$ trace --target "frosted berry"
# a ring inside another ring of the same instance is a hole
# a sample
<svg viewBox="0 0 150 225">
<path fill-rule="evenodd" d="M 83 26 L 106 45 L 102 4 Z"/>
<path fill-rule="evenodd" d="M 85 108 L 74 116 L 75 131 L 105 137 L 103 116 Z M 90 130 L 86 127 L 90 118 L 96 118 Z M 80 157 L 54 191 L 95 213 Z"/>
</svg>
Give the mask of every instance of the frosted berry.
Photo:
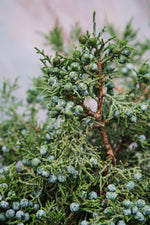
<svg viewBox="0 0 150 225">
<path fill-rule="evenodd" d="M 57 180 L 57 176 L 53 174 L 52 173 L 48 179 L 48 182 L 51 183 L 55 183 Z"/>
<path fill-rule="evenodd" d="M 142 211 L 145 216 L 146 215 L 150 215 L 150 206 L 146 205 L 142 208 Z"/>
<path fill-rule="evenodd" d="M 33 167 L 37 167 L 41 162 L 40 159 L 36 158 L 34 158 L 33 160 L 32 158 L 31 164 Z"/>
<path fill-rule="evenodd" d="M 3 187 L 5 189 L 9 188 L 8 187 L 7 183 L 2 183 L 1 185 L 0 183 L 0 187 Z"/>
<path fill-rule="evenodd" d="M 81 221 L 80 225 L 88 225 L 88 221 L 84 220 L 82 221 Z"/>
<path fill-rule="evenodd" d="M 78 203 L 71 203 L 70 207 L 70 211 L 73 212 L 77 212 L 78 211 L 80 207 Z"/>
<path fill-rule="evenodd" d="M 52 162 L 56 159 L 55 158 L 53 155 L 49 155 L 51 156 L 48 156 L 47 160 L 50 162 Z"/>
<path fill-rule="evenodd" d="M 42 176 L 48 178 L 50 176 L 50 172 L 46 170 L 43 170 L 42 172 Z"/>
<path fill-rule="evenodd" d="M 5 219 L 5 215 L 2 211 L 2 213 L 0 213 L 0 222 L 4 222 L 6 218 Z"/>
<path fill-rule="evenodd" d="M 30 217 L 29 213 L 24 213 L 24 220 L 27 221 L 31 218 Z"/>
<path fill-rule="evenodd" d="M 36 211 L 40 209 L 40 205 L 36 203 L 35 203 L 33 207 Z"/>
<path fill-rule="evenodd" d="M 58 105 L 62 107 L 65 107 L 66 103 L 66 101 L 62 99 L 61 98 L 58 102 Z"/>
<path fill-rule="evenodd" d="M 97 166 L 98 164 L 98 162 L 96 158 L 92 157 L 91 159 L 90 157 L 90 162 L 91 162 L 93 166 Z"/>
<path fill-rule="evenodd" d="M 144 200 L 140 199 L 138 200 L 137 200 L 136 204 L 138 208 L 143 208 L 145 205 L 146 204 Z"/>
<path fill-rule="evenodd" d="M 140 141 L 142 142 L 146 141 L 146 139 L 145 135 L 140 135 L 139 138 Z"/>
<path fill-rule="evenodd" d="M 130 191 L 134 189 L 135 185 L 133 181 L 130 181 L 125 185 L 128 190 Z"/>
<path fill-rule="evenodd" d="M 69 78 L 70 76 L 71 80 L 76 81 L 78 80 L 78 76 L 77 72 L 71 71 L 69 74 Z"/>
<path fill-rule="evenodd" d="M 131 216 L 131 209 L 123 209 L 123 214 L 126 216 Z"/>
<path fill-rule="evenodd" d="M 119 220 L 121 221 L 118 221 L 117 225 L 126 225 L 126 224 L 123 220 Z"/>
<path fill-rule="evenodd" d="M 15 215 L 15 211 L 13 209 L 9 209 L 5 212 L 7 213 L 5 214 L 8 219 L 10 219 L 14 217 Z"/>
<path fill-rule="evenodd" d="M 74 62 L 72 63 L 71 63 L 70 67 L 71 67 L 73 71 L 77 71 L 80 70 L 80 66 L 78 62 Z"/>
<path fill-rule="evenodd" d="M 115 225 L 115 223 L 114 222 L 110 222 L 109 225 Z"/>
<path fill-rule="evenodd" d="M 126 48 L 120 53 L 125 56 L 129 56 L 131 54 L 131 50 L 128 48 Z"/>
<path fill-rule="evenodd" d="M 112 207 L 108 207 L 104 210 L 104 214 L 108 216 L 110 216 L 114 214 L 114 211 Z"/>
<path fill-rule="evenodd" d="M 87 192 L 85 191 L 83 191 L 81 195 L 82 199 L 86 199 L 87 197 Z"/>
<path fill-rule="evenodd" d="M 92 190 L 89 194 L 89 199 L 91 200 L 95 200 L 97 197 L 97 193 L 93 191 Z"/>
<path fill-rule="evenodd" d="M 113 192 L 108 192 L 106 193 L 106 197 L 109 201 L 110 200 L 114 201 L 116 199 L 117 195 L 117 193 Z"/>
<path fill-rule="evenodd" d="M 141 212 L 137 212 L 136 216 L 135 214 L 135 219 L 141 222 L 144 222 L 145 220 L 144 216 Z"/>
<path fill-rule="evenodd" d="M 9 152 L 9 148 L 5 146 L 2 146 L 2 152 L 4 153 L 8 153 Z"/>
<path fill-rule="evenodd" d="M 132 209 L 132 214 L 136 214 L 138 211 L 138 207 L 137 206 L 133 206 Z"/>
<path fill-rule="evenodd" d="M 29 200 L 27 199 L 22 199 L 20 202 L 20 207 L 25 208 L 27 208 L 29 205 Z"/>
<path fill-rule="evenodd" d="M 92 216 L 93 218 L 97 218 L 99 216 L 98 213 L 94 212 L 93 212 Z"/>
<path fill-rule="evenodd" d="M 63 174 L 58 174 L 57 178 L 59 182 L 63 183 L 64 182 L 66 181 L 66 176 Z"/>
<path fill-rule="evenodd" d="M 130 108 L 126 108 L 124 112 L 125 114 L 126 115 L 130 117 L 133 113 L 133 110 Z"/>
<path fill-rule="evenodd" d="M 74 109 L 74 114 L 76 115 L 80 115 L 83 111 L 83 110 L 82 106 L 78 105 L 76 105 Z"/>
<path fill-rule="evenodd" d="M 1 208 L 3 209 L 7 209 L 9 207 L 9 203 L 6 201 L 2 200 L 0 203 Z"/>
<path fill-rule="evenodd" d="M 116 190 L 116 188 L 114 184 L 109 184 L 108 187 L 107 187 L 110 192 L 115 192 Z"/>
<path fill-rule="evenodd" d="M 37 173 L 41 175 L 44 169 L 44 167 L 38 167 L 37 169 Z"/>
<path fill-rule="evenodd" d="M 133 116 L 130 118 L 131 122 L 134 122 L 134 124 L 137 120 L 138 119 L 134 116 Z"/>
<path fill-rule="evenodd" d="M 16 211 L 18 211 L 20 207 L 20 203 L 16 201 L 17 202 L 13 202 L 12 205 L 12 209 Z"/>
<path fill-rule="evenodd" d="M 84 53 L 81 58 L 82 62 L 87 65 L 88 64 L 90 63 L 91 58 L 89 53 Z"/>
<path fill-rule="evenodd" d="M 40 219 L 44 216 L 46 216 L 46 214 L 44 210 L 38 210 L 36 213 L 36 218 L 42 220 Z"/>
<path fill-rule="evenodd" d="M 127 208 L 125 209 L 131 208 L 132 204 L 133 203 L 129 200 L 124 200 L 122 203 L 123 207 Z"/>
<path fill-rule="evenodd" d="M 24 218 L 24 212 L 20 210 L 16 212 L 16 219 L 19 220 L 23 220 Z"/>
<path fill-rule="evenodd" d="M 142 178 L 142 174 L 139 172 L 135 174 L 134 173 L 134 177 L 136 180 L 140 180 Z"/>
<path fill-rule="evenodd" d="M 92 72 L 97 72 L 98 71 L 98 67 L 96 63 L 90 63 L 88 69 Z"/>
<path fill-rule="evenodd" d="M 69 82 L 64 85 L 64 90 L 69 91 L 71 91 L 73 88 L 72 84 Z"/>
<path fill-rule="evenodd" d="M 40 154 L 42 155 L 46 155 L 46 154 L 48 151 L 48 146 L 46 145 L 44 145 L 40 147 Z"/>
<path fill-rule="evenodd" d="M 57 96 L 53 96 L 52 95 L 51 100 L 53 103 L 58 103 L 59 99 L 59 97 Z"/>
</svg>

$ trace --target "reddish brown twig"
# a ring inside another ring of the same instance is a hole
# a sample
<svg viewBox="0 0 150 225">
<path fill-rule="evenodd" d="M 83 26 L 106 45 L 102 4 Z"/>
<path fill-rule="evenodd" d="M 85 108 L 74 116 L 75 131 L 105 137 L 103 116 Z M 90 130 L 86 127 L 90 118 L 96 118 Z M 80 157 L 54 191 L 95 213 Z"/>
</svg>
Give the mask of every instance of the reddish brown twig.
<svg viewBox="0 0 150 225">
<path fill-rule="evenodd" d="M 102 136 L 102 138 L 105 148 L 106 149 L 109 161 L 109 162 L 113 161 L 112 162 L 115 167 L 116 163 L 116 159 L 114 155 L 114 152 L 109 142 L 109 140 L 105 129 L 105 125 L 106 123 L 101 121 L 102 104 L 103 102 L 103 79 L 104 75 L 102 74 L 101 59 L 99 55 L 98 65 L 98 69 L 99 73 L 98 72 L 99 82 L 98 80 L 99 84 L 99 94 L 98 109 L 96 115 L 96 119 L 99 123 L 103 125 L 99 127 L 101 136 Z M 108 170 L 108 169 L 109 168 L 105 169 Z"/>
<path fill-rule="evenodd" d="M 115 85 L 114 89 L 115 87 L 115 91 L 116 90 L 122 94 L 124 94 L 124 90 L 123 92 L 119 87 Z"/>
</svg>

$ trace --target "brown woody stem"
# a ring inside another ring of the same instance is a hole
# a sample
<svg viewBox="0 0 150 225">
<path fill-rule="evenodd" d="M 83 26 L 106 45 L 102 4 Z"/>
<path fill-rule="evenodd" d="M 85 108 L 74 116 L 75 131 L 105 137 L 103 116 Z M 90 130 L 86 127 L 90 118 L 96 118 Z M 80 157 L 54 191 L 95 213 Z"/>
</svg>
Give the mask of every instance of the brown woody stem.
<svg viewBox="0 0 150 225">
<path fill-rule="evenodd" d="M 102 74 L 101 59 L 99 55 L 98 65 L 98 69 L 99 73 L 98 72 L 99 82 L 98 80 L 99 84 L 99 94 L 98 109 L 96 115 L 96 120 L 100 123 L 104 125 L 99 127 L 101 136 L 102 136 L 102 138 L 105 148 L 106 149 L 109 161 L 110 162 L 112 162 L 115 167 L 116 163 L 116 159 L 114 155 L 114 152 L 109 142 L 109 140 L 105 129 L 105 125 L 106 123 L 101 121 L 102 106 L 103 100 L 103 81 L 104 75 Z"/>
</svg>

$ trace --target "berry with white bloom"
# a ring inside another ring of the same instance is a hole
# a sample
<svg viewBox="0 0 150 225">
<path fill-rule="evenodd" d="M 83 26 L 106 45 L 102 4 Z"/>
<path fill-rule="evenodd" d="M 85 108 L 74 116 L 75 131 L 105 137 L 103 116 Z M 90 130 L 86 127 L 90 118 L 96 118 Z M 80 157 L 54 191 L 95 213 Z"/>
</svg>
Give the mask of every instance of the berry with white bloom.
<svg viewBox="0 0 150 225">
<path fill-rule="evenodd" d="M 141 110 L 146 111 L 147 109 L 147 105 L 141 105 Z"/>
<path fill-rule="evenodd" d="M 124 200 L 122 203 L 122 204 L 126 209 L 131 208 L 132 204 L 133 203 L 129 200 Z"/>
<path fill-rule="evenodd" d="M 42 172 L 42 176 L 48 178 L 50 176 L 50 172 L 46 170 L 43 170 Z"/>
<path fill-rule="evenodd" d="M 140 180 L 142 178 L 142 174 L 139 172 L 135 174 L 134 173 L 134 177 L 136 180 Z"/>
<path fill-rule="evenodd" d="M 5 219 L 5 215 L 2 211 L 2 213 L 0 213 L 0 222 L 4 222 L 6 218 Z"/>
<path fill-rule="evenodd" d="M 6 201 L 2 200 L 0 203 L 1 208 L 3 209 L 7 209 L 9 207 L 9 203 Z"/>
<path fill-rule="evenodd" d="M 134 116 L 133 116 L 130 118 L 131 122 L 134 122 L 134 124 L 137 120 L 138 119 Z"/>
<path fill-rule="evenodd" d="M 66 181 L 66 176 L 63 174 L 58 174 L 57 178 L 59 182 L 63 183 L 64 182 Z"/>
<path fill-rule="evenodd" d="M 52 173 L 48 179 L 48 182 L 51 183 L 56 183 L 57 179 L 57 176 L 53 174 Z"/>
<path fill-rule="evenodd" d="M 24 212 L 20 210 L 16 212 L 16 219 L 19 220 L 23 220 L 24 218 Z"/>
<path fill-rule="evenodd" d="M 80 225 L 88 225 L 88 221 L 84 220 L 82 221 L 81 221 Z"/>
<path fill-rule="evenodd" d="M 36 211 L 40 209 L 40 205 L 37 203 L 35 203 L 33 207 Z"/>
<path fill-rule="evenodd" d="M 24 213 L 24 220 L 27 221 L 31 218 L 30 217 L 29 213 Z"/>
<path fill-rule="evenodd" d="M 136 184 L 132 181 L 130 181 L 125 185 L 128 190 L 131 191 L 133 188 L 134 190 L 135 185 Z"/>
<path fill-rule="evenodd" d="M 17 202 L 13 202 L 12 205 L 12 209 L 16 211 L 18 211 L 20 207 L 20 203 L 16 201 Z"/>
<path fill-rule="evenodd" d="M 131 209 L 130 208 L 128 209 L 123 209 L 123 212 L 125 216 L 131 216 Z"/>
<path fill-rule="evenodd" d="M 22 199 L 20 202 L 20 207 L 25 208 L 27 208 L 29 205 L 29 200 L 27 199 Z"/>
<path fill-rule="evenodd" d="M 108 192 L 106 193 L 106 197 L 109 201 L 110 200 L 114 201 L 116 199 L 117 195 L 117 193 L 113 192 Z"/>
<path fill-rule="evenodd" d="M 138 211 L 138 207 L 137 206 L 133 206 L 132 209 L 132 214 L 136 214 Z"/>
<path fill-rule="evenodd" d="M 4 153 L 8 153 L 9 152 L 9 148 L 5 146 L 2 146 L 2 152 Z"/>
<path fill-rule="evenodd" d="M 95 200 L 97 197 L 97 193 L 93 191 L 92 190 L 89 194 L 89 199 L 91 200 Z"/>
<path fill-rule="evenodd" d="M 110 222 L 109 225 L 115 225 L 115 223 L 114 222 Z"/>
<path fill-rule="evenodd" d="M 0 183 L 0 187 L 3 187 L 5 189 L 9 188 L 8 187 L 7 183 L 2 183 L 1 185 Z"/>
<path fill-rule="evenodd" d="M 136 216 L 135 214 L 135 219 L 141 222 L 144 222 L 145 220 L 144 216 L 141 212 L 137 212 Z"/>
<path fill-rule="evenodd" d="M 139 138 L 140 141 L 142 142 L 146 141 L 146 139 L 145 135 L 140 135 Z"/>
<path fill-rule="evenodd" d="M 46 216 L 46 214 L 44 210 L 38 210 L 36 213 L 36 218 L 42 220 L 40 219 L 44 216 Z"/>
<path fill-rule="evenodd" d="M 107 207 L 104 211 L 104 215 L 110 216 L 114 214 L 114 209 L 111 207 Z"/>
<path fill-rule="evenodd" d="M 10 219 L 14 217 L 15 215 L 15 211 L 13 209 L 9 209 L 5 212 L 7 213 L 5 214 L 8 219 Z"/>
<path fill-rule="evenodd" d="M 73 212 L 77 212 L 78 211 L 80 207 L 78 203 L 71 203 L 70 207 L 70 211 Z"/>
<path fill-rule="evenodd" d="M 122 220 L 121 220 L 116 224 L 119 225 L 126 225 L 126 223 Z"/>
<path fill-rule="evenodd" d="M 146 205 L 142 208 L 142 211 L 145 216 L 146 215 L 150 215 L 150 206 Z"/>
<path fill-rule="evenodd" d="M 143 208 L 145 205 L 146 204 L 144 200 L 140 199 L 138 200 L 137 200 L 136 204 L 138 208 Z"/>
<path fill-rule="evenodd" d="M 50 162 L 54 161 L 55 159 L 56 158 L 52 155 L 48 156 L 47 160 Z"/>
<path fill-rule="evenodd" d="M 46 155 L 47 151 L 48 153 L 48 149 L 47 145 L 43 145 L 42 147 L 41 145 L 40 152 L 41 155 Z"/>
<path fill-rule="evenodd" d="M 31 165 L 35 167 L 36 167 L 41 163 L 40 159 L 36 158 L 34 158 L 33 160 L 32 158 Z"/>
<path fill-rule="evenodd" d="M 108 187 L 107 187 L 110 192 L 115 192 L 116 190 L 116 188 L 114 184 L 109 184 Z"/>
<path fill-rule="evenodd" d="M 86 199 L 87 197 L 87 192 L 83 191 L 81 195 L 83 199 Z"/>
<path fill-rule="evenodd" d="M 91 162 L 93 166 L 97 166 L 98 164 L 98 162 L 96 158 L 92 157 L 90 160 L 90 162 Z"/>
<path fill-rule="evenodd" d="M 98 213 L 94 212 L 92 215 L 93 218 L 97 218 L 99 216 Z"/>
</svg>

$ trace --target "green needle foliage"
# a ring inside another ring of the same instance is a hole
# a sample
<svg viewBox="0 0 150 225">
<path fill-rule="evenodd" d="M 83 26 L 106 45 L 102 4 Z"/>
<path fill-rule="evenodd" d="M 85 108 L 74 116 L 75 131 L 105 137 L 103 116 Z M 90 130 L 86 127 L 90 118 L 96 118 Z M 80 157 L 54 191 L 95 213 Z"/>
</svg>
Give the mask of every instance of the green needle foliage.
<svg viewBox="0 0 150 225">
<path fill-rule="evenodd" d="M 120 40 L 113 26 L 107 25 L 101 32 L 96 32 L 95 11 L 93 17 L 93 33 L 79 34 L 82 32 L 77 25 L 72 35 L 73 44 L 79 41 L 76 47 L 70 45 L 69 54 L 63 51 L 63 44 L 62 33 L 57 24 L 46 38 L 57 51 L 54 57 L 49 57 L 43 50 L 35 49 L 41 57 L 43 76 L 33 80 L 33 85 L 27 92 L 27 98 L 25 104 L 12 93 L 17 89 L 16 81 L 13 85 L 7 81 L 4 82 L 0 98 L 1 103 L 0 140 L 0 224 L 29 225 L 36 225 L 40 224 L 51 225 L 117 225 L 150 224 L 150 185 L 149 181 L 150 149 L 150 65 L 148 60 L 143 61 L 143 55 L 147 50 L 149 39 L 144 43 L 139 42 L 136 31 L 134 31 L 130 21 L 127 25 Z M 39 123 L 43 111 L 47 113 Z M 138 51 L 134 48 L 138 42 Z"/>
</svg>

